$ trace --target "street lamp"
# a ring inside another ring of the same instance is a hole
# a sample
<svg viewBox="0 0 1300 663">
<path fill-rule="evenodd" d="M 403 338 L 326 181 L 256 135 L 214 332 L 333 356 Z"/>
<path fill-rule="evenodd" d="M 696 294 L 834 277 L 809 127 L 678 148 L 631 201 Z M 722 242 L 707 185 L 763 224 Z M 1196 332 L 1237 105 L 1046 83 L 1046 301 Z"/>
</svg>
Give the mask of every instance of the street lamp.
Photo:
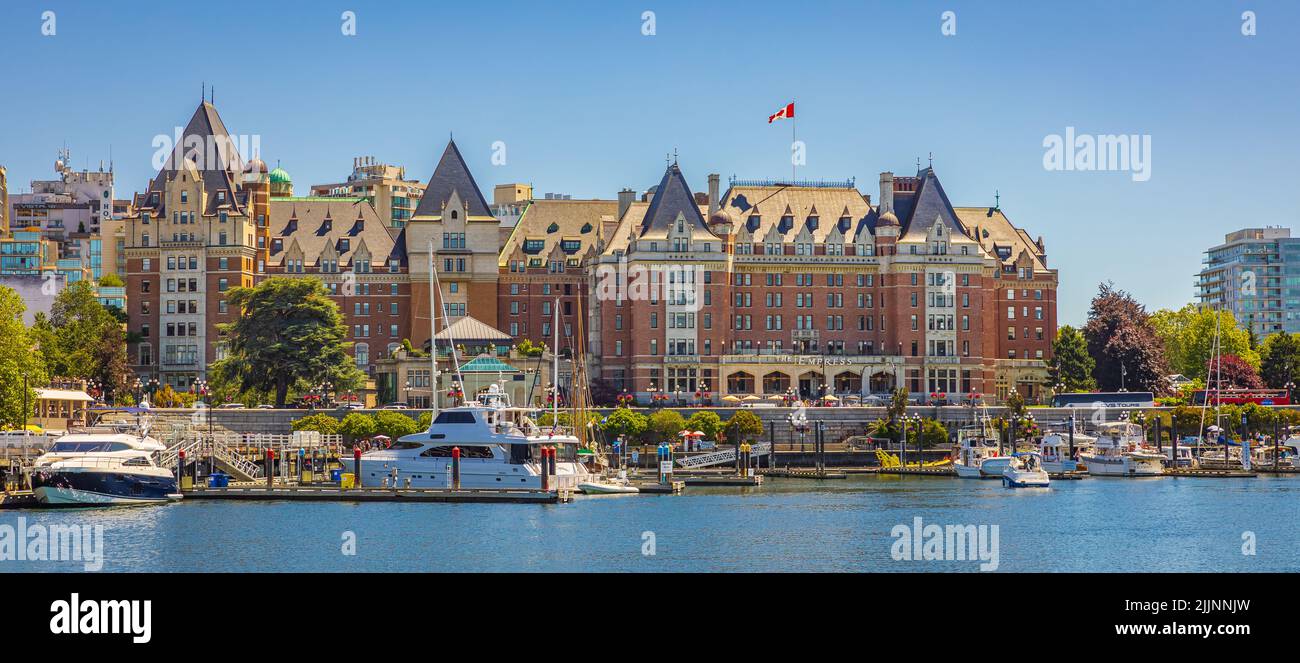
<svg viewBox="0 0 1300 663">
<path fill-rule="evenodd" d="M 412 381 L 408 375 L 405 381 L 404 385 L 405 389 L 405 397 L 403 402 L 409 407 L 410 403 L 410 392 L 412 388 Z"/>
<path fill-rule="evenodd" d="M 920 434 L 922 418 L 919 414 L 904 415 L 902 421 L 903 433 L 900 462 L 902 466 L 906 467 L 906 453 L 909 434 L 914 425 L 917 431 L 918 443 L 918 454 L 920 446 Z"/>
<path fill-rule="evenodd" d="M 215 472 L 215 439 L 213 434 L 212 405 L 208 400 L 208 381 L 201 379 L 195 379 L 194 384 L 195 393 L 203 398 L 203 402 L 205 409 L 204 415 L 207 420 L 208 428 L 208 439 L 210 447 L 209 456 L 210 463 L 209 472 L 210 476 Z"/>
</svg>

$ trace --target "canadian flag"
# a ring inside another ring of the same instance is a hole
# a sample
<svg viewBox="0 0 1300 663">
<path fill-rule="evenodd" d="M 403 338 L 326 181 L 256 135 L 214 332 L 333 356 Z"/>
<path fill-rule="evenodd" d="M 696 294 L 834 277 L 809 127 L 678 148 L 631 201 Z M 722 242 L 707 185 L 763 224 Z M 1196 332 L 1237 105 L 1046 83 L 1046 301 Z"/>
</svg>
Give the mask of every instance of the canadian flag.
<svg viewBox="0 0 1300 663">
<path fill-rule="evenodd" d="M 769 123 L 772 123 L 774 120 L 784 118 L 794 118 L 795 114 L 793 101 L 791 102 L 773 115 L 769 116 Z"/>
</svg>

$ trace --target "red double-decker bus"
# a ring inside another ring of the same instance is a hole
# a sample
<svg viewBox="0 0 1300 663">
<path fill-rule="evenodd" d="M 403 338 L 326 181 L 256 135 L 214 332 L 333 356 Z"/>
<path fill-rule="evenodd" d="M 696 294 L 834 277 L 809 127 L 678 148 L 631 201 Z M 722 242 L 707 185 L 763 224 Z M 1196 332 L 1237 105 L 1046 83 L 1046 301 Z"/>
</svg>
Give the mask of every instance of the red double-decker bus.
<svg viewBox="0 0 1300 663">
<path fill-rule="evenodd" d="M 1193 404 L 1198 405 L 1206 404 L 1208 394 L 1208 405 L 1253 403 L 1261 405 L 1291 405 L 1290 398 L 1286 389 L 1223 389 L 1221 390 L 1197 390 L 1193 392 Z"/>
</svg>

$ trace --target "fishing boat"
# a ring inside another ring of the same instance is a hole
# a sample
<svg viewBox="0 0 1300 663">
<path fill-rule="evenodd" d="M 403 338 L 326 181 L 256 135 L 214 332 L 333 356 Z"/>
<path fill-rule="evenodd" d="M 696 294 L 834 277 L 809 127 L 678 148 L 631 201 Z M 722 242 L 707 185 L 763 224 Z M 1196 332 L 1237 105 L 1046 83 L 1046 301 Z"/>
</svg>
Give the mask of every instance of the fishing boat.
<svg viewBox="0 0 1300 663">
<path fill-rule="evenodd" d="M 996 457 L 998 453 L 997 442 L 981 434 L 978 430 L 963 429 L 958 431 L 958 449 L 953 465 L 956 475 L 961 478 L 982 478 L 981 465 L 985 460 Z"/>
<path fill-rule="evenodd" d="M 1143 449 L 1142 429 L 1139 425 L 1123 421 L 1105 423 L 1098 427 L 1098 433 L 1093 452 L 1080 457 L 1086 466 L 1088 474 L 1094 476 L 1147 477 L 1149 476 L 1162 476 L 1164 455 Z"/>
<path fill-rule="evenodd" d="M 1039 451 L 1044 469 L 1050 473 L 1060 473 L 1081 471 L 1086 468 L 1078 459 L 1081 455 L 1092 453 L 1097 438 L 1075 431 L 1072 441 L 1069 432 L 1054 432 L 1044 436 L 1039 445 Z M 1071 445 L 1075 451 L 1071 455 Z"/>
<path fill-rule="evenodd" d="M 1003 470 L 1002 481 L 1004 486 L 1010 488 L 1041 487 L 1049 487 L 1049 476 L 1043 465 L 1042 457 L 1036 452 L 1021 452 L 1010 457 L 1007 467 Z"/>
</svg>

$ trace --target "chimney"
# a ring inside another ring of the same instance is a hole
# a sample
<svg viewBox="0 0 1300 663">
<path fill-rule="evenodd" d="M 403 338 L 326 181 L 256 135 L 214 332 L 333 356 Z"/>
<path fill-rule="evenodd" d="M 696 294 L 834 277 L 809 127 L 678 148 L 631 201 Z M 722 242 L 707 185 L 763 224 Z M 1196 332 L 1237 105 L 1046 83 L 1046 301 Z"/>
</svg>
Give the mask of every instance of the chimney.
<svg viewBox="0 0 1300 663">
<path fill-rule="evenodd" d="M 880 174 L 880 190 L 879 211 L 880 215 L 893 210 L 893 172 L 886 171 Z"/>
<path fill-rule="evenodd" d="M 630 206 L 634 201 L 636 197 L 635 191 L 628 188 L 626 188 L 618 192 L 618 213 L 617 218 L 621 219 Z"/>
<path fill-rule="evenodd" d="M 708 213 L 710 218 L 718 210 L 720 203 L 719 198 L 720 178 L 719 174 L 713 173 L 708 175 Z"/>
</svg>

